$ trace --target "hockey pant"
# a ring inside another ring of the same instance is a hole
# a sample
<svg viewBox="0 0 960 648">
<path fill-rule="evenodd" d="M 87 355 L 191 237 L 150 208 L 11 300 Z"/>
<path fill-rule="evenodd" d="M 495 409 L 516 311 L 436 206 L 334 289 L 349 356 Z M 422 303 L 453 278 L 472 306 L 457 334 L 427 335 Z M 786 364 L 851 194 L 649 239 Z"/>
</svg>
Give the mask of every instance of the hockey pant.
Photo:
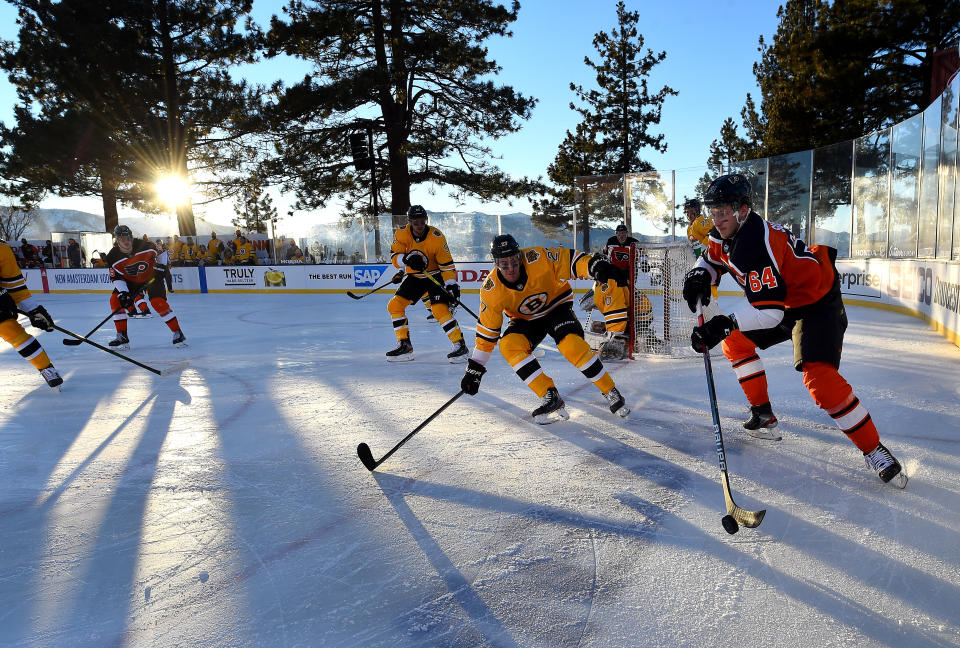
<svg viewBox="0 0 960 648">
<path fill-rule="evenodd" d="M 143 292 L 148 296 L 153 309 L 170 330 L 175 332 L 181 329 L 174 312 L 165 298 L 166 294 L 162 281 L 152 280 L 141 286 L 129 286 L 131 294 Z M 118 293 L 116 289 L 111 295 L 110 300 L 111 309 L 116 312 L 113 317 L 113 322 L 118 333 L 126 333 L 128 316 L 125 310 L 120 307 Z"/>
</svg>

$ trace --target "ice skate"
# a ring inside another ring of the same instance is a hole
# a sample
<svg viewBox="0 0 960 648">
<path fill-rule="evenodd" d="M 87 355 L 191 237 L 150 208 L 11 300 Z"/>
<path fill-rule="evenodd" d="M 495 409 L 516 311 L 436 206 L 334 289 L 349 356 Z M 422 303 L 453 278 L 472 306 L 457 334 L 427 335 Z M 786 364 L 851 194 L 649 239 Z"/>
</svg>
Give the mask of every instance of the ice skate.
<svg viewBox="0 0 960 648">
<path fill-rule="evenodd" d="M 548 424 L 560 420 L 568 420 L 569 416 L 564 407 L 565 404 L 555 387 L 550 387 L 542 399 L 539 407 L 532 411 L 532 415 L 535 422 L 542 425 Z"/>
<path fill-rule="evenodd" d="M 117 350 L 126 350 L 130 348 L 130 340 L 125 332 L 118 332 L 116 338 L 108 342 L 108 346 L 109 346 Z"/>
<path fill-rule="evenodd" d="M 400 340 L 397 348 L 390 351 L 386 352 L 386 357 L 389 362 L 404 362 L 414 360 L 413 347 L 408 337 Z"/>
<path fill-rule="evenodd" d="M 172 342 L 173 345 L 179 348 L 184 348 L 188 346 L 186 342 L 185 336 L 181 330 L 176 330 L 174 334 Z"/>
<path fill-rule="evenodd" d="M 611 390 L 604 394 L 604 396 L 609 404 L 610 411 L 623 418 L 625 418 L 630 412 L 630 408 L 625 406 L 625 399 L 615 386 Z"/>
<path fill-rule="evenodd" d="M 779 441 L 783 437 L 772 430 L 778 426 L 778 421 L 773 412 L 771 404 L 768 402 L 758 406 L 751 406 L 751 415 L 750 419 L 744 422 L 743 426 L 751 436 L 761 439 Z"/>
<path fill-rule="evenodd" d="M 64 381 L 52 364 L 40 371 L 41 374 L 46 381 L 49 387 L 58 391 L 61 391 L 61 386 Z"/>
<path fill-rule="evenodd" d="M 908 477 L 902 472 L 902 468 L 899 462 L 882 443 L 878 443 L 877 447 L 872 451 L 864 454 L 865 461 L 868 467 L 877 473 L 879 478 L 884 482 L 888 483 L 895 479 L 894 484 L 900 488 L 905 488 Z"/>
<path fill-rule="evenodd" d="M 462 339 L 455 344 L 453 350 L 449 353 L 447 355 L 448 360 L 452 363 L 461 363 L 466 362 L 467 356 L 469 352 L 464 340 Z"/>
</svg>

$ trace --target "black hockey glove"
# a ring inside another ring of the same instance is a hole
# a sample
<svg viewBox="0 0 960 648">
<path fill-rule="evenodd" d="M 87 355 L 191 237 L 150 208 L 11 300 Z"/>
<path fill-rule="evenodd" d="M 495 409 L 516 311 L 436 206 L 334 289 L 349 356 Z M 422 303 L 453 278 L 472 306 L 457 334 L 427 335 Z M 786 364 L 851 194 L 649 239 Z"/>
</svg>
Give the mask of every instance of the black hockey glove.
<svg viewBox="0 0 960 648">
<path fill-rule="evenodd" d="M 119 291 L 117 295 L 119 303 L 122 308 L 129 309 L 134 306 L 134 300 L 132 295 L 127 291 Z"/>
<path fill-rule="evenodd" d="M 427 266 L 427 259 L 422 253 L 414 251 L 415 252 L 410 252 L 404 255 L 403 262 L 406 266 L 416 272 L 421 272 L 425 270 Z"/>
<path fill-rule="evenodd" d="M 606 283 L 611 279 L 615 280 L 618 284 L 622 286 L 627 284 L 627 274 L 623 269 L 619 268 L 611 263 L 601 255 L 594 255 L 588 265 L 588 273 L 592 278 L 601 283 Z"/>
<path fill-rule="evenodd" d="M 698 299 L 704 307 L 709 304 L 711 297 L 711 286 L 712 282 L 710 274 L 707 269 L 700 267 L 695 267 L 688 272 L 685 276 L 682 294 L 689 307 L 692 312 L 697 312 L 697 305 Z"/>
<path fill-rule="evenodd" d="M 484 366 L 471 358 L 468 363 L 465 373 L 461 381 L 461 389 L 467 394 L 472 396 L 478 393 L 482 377 L 486 370 Z"/>
<path fill-rule="evenodd" d="M 400 270 L 393 276 L 392 281 L 393 284 L 399 284 L 403 279 L 405 275 L 404 271 Z"/>
<path fill-rule="evenodd" d="M 41 304 L 27 313 L 32 326 L 46 331 L 51 332 L 55 330 L 52 317 L 50 315 Z"/>
<path fill-rule="evenodd" d="M 0 288 L 0 321 L 8 319 L 16 319 L 17 315 L 17 305 L 14 299 L 9 294 L 6 289 Z"/>
<path fill-rule="evenodd" d="M 725 315 L 717 315 L 701 326 L 697 326 L 693 328 L 691 338 L 692 348 L 699 353 L 703 353 L 715 346 L 732 333 L 736 327 L 734 321 L 729 317 Z"/>
<path fill-rule="evenodd" d="M 454 299 L 454 303 L 459 302 L 461 294 L 460 286 L 456 283 L 445 284 L 445 289 L 449 295 Z"/>
</svg>

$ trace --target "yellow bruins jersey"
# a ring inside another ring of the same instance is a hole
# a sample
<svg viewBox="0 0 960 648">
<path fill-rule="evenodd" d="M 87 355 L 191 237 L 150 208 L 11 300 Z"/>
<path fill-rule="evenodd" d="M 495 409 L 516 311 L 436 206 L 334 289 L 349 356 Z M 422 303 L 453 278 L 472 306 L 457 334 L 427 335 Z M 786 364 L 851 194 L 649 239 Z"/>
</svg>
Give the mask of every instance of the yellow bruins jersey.
<svg viewBox="0 0 960 648">
<path fill-rule="evenodd" d="M 18 305 L 31 296 L 16 260 L 16 258 L 11 248 L 4 242 L 0 242 L 0 287 L 6 291 Z"/>
<path fill-rule="evenodd" d="M 425 257 L 427 261 L 426 272 L 440 271 L 444 281 L 456 281 L 456 269 L 444 235 L 441 231 L 428 225 L 423 236 L 419 241 L 415 238 L 411 230 L 411 225 L 407 226 L 396 231 L 394 241 L 391 246 L 392 260 L 393 265 L 399 269 L 405 269 L 407 274 L 412 274 L 418 277 L 424 277 L 424 273 L 415 273 L 404 265 L 402 259 L 404 255 L 412 252 L 417 253 Z"/>
<path fill-rule="evenodd" d="M 487 277 L 480 289 L 480 309 L 476 335 L 476 350 L 489 355 L 497 343 L 505 315 L 510 318 L 533 320 L 543 317 L 560 305 L 573 302 L 573 292 L 568 280 L 574 278 L 588 278 L 588 267 L 592 255 L 567 248 L 549 248 L 535 247 L 522 250 L 521 255 L 523 270 L 520 281 L 516 287 L 511 287 L 506 284 L 496 269 Z"/>
<path fill-rule="evenodd" d="M 701 216 L 688 225 L 687 232 L 688 238 L 698 257 L 707 248 L 709 239 L 709 232 L 713 227 L 713 223 L 709 216 Z"/>
</svg>

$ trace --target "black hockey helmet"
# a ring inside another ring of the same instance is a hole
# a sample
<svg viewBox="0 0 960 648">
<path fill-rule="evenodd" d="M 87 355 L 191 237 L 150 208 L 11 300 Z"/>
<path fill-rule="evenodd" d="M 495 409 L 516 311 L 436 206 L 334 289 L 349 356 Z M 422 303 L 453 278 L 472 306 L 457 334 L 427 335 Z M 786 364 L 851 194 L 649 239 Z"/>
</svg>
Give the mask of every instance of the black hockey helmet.
<svg viewBox="0 0 960 648">
<path fill-rule="evenodd" d="M 751 184 L 743 174 L 731 174 L 717 178 L 710 186 L 704 195 L 704 202 L 707 207 L 718 206 L 728 204 L 752 206 L 751 196 L 752 192 Z"/>
<path fill-rule="evenodd" d="M 408 218 L 408 221 L 415 219 L 427 219 L 428 216 L 426 211 L 422 205 L 411 205 L 408 210 L 407 214 Z"/>
<path fill-rule="evenodd" d="M 521 250 L 515 238 L 509 234 L 502 234 L 494 237 L 491 248 L 491 254 L 494 259 L 506 258 L 521 254 Z"/>
<path fill-rule="evenodd" d="M 615 231 L 618 232 L 622 232 L 620 231 L 626 232 L 628 231 L 626 226 L 622 223 L 618 225 L 617 224 Z"/>
<path fill-rule="evenodd" d="M 117 225 L 113 232 L 114 239 L 118 239 L 122 236 L 128 236 L 133 237 L 132 231 L 130 227 L 126 225 Z"/>
<path fill-rule="evenodd" d="M 702 211 L 701 210 L 701 203 L 699 199 L 695 198 L 685 200 L 683 207 L 683 210 L 692 209 L 698 212 Z"/>
</svg>

